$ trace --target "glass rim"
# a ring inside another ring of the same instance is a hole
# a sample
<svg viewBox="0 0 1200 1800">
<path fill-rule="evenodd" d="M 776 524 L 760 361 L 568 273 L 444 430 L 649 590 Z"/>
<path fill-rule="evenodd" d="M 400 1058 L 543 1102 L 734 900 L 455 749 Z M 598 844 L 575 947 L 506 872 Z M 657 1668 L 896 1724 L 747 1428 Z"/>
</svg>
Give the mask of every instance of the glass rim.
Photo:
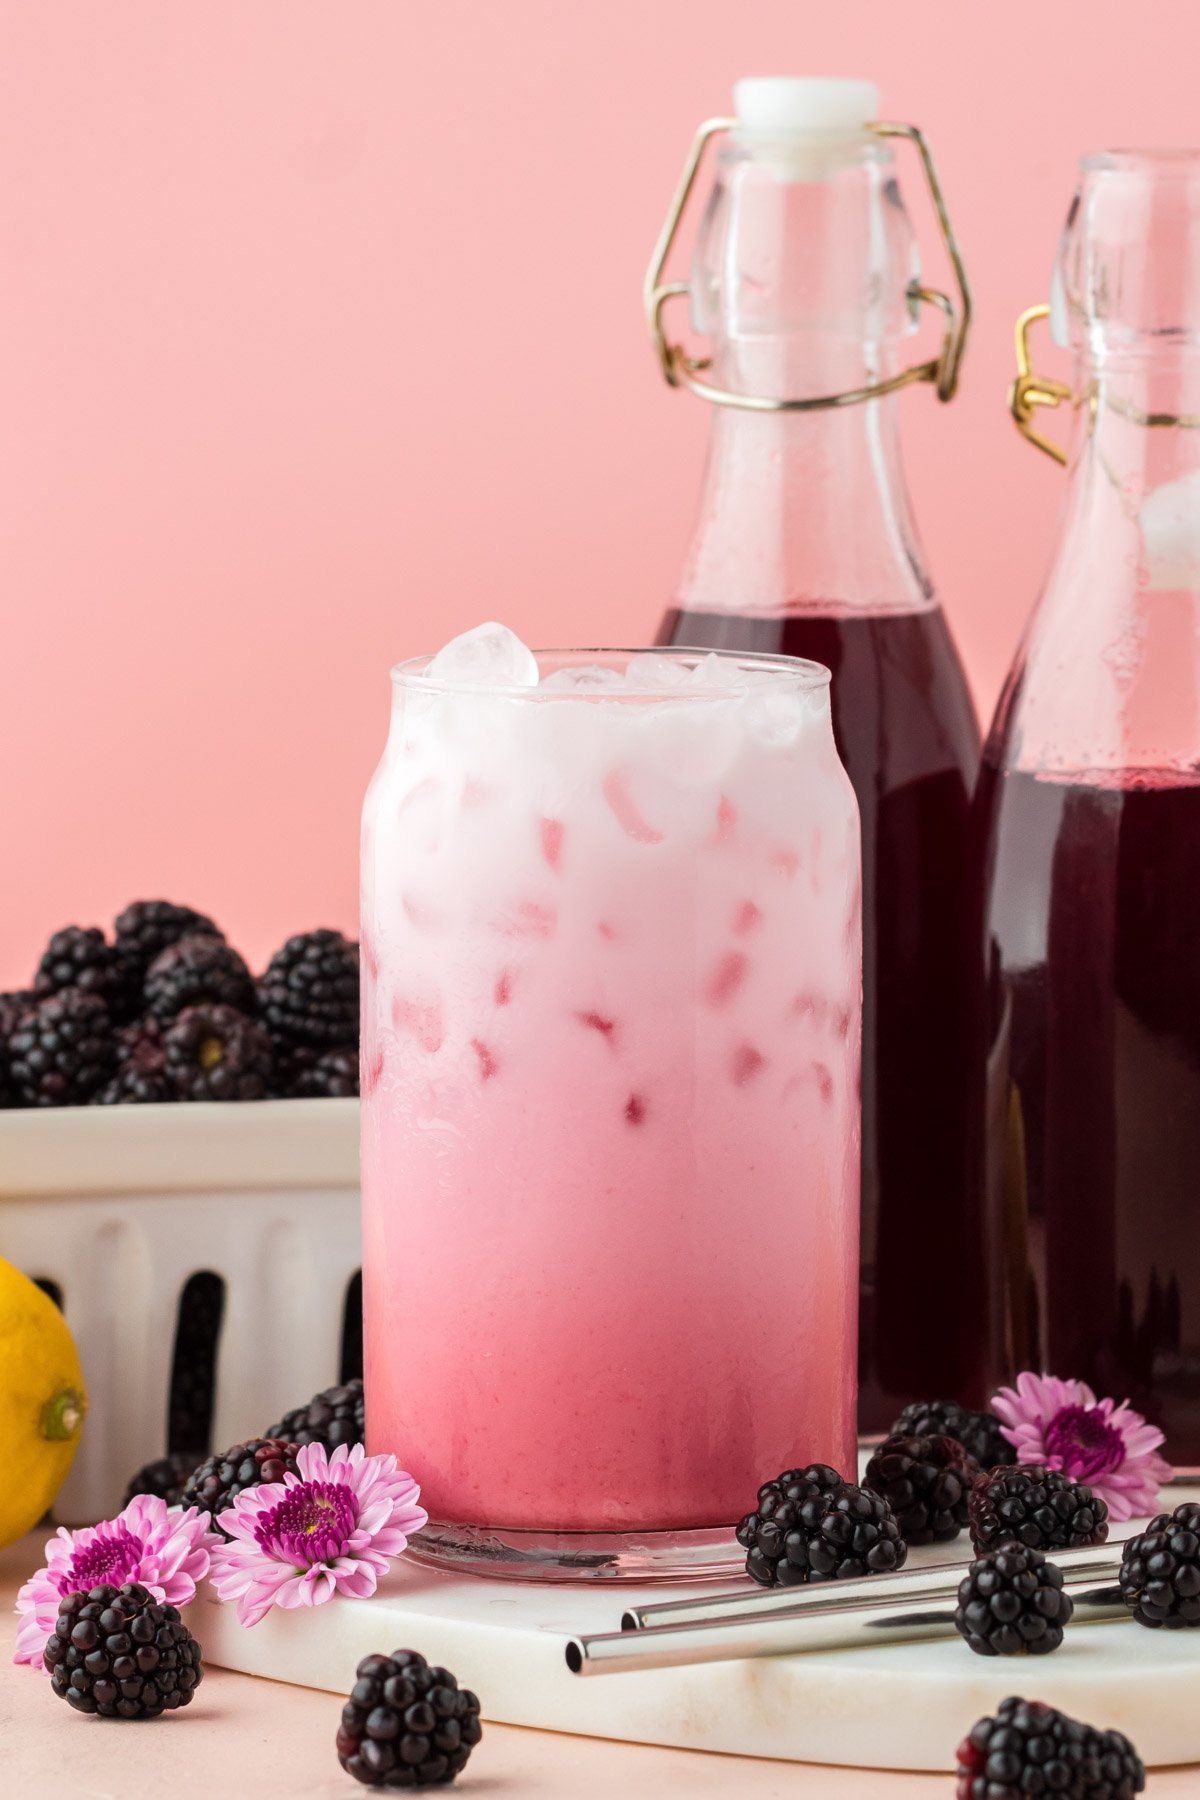
<svg viewBox="0 0 1200 1800">
<path fill-rule="evenodd" d="M 389 672 L 395 688 L 433 694 L 469 694 L 551 702 L 567 699 L 644 702 L 648 700 L 709 701 L 751 691 L 749 687 L 639 687 L 626 689 L 545 689 L 540 683 L 533 686 L 444 679 L 426 674 L 436 652 L 398 661 Z M 672 660 L 697 662 L 712 654 L 749 672 L 776 676 L 779 683 L 811 692 L 830 686 L 831 670 L 816 661 L 774 653 L 745 652 L 723 647 L 675 645 L 665 647 L 642 645 L 534 648 L 532 652 L 540 666 L 548 660 L 558 669 L 653 653 Z"/>
<path fill-rule="evenodd" d="M 1117 146 L 1087 153 L 1081 157 L 1079 166 L 1082 173 L 1089 175 L 1118 174 L 1142 174 L 1147 176 L 1184 177 L 1194 174 L 1200 176 L 1200 147 L 1191 148 Z"/>
</svg>

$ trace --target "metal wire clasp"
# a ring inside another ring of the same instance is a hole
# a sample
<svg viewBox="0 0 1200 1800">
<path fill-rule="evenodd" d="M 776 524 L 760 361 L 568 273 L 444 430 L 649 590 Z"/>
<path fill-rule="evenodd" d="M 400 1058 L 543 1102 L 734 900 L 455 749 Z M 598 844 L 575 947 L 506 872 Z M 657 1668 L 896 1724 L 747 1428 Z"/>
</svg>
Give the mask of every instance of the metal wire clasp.
<svg viewBox="0 0 1200 1800">
<path fill-rule="evenodd" d="M 1029 330 L 1034 323 L 1049 318 L 1050 306 L 1044 303 L 1029 307 L 1020 314 L 1015 324 L 1015 350 L 1018 373 L 1009 390 L 1010 409 L 1018 428 L 1027 439 L 1061 465 L 1065 465 L 1068 459 L 1066 450 L 1038 430 L 1034 422 L 1038 407 L 1055 407 L 1072 398 L 1072 391 L 1068 385 L 1038 375 L 1032 371 L 1029 344 Z"/>
<path fill-rule="evenodd" d="M 717 117 L 702 124 L 695 137 L 651 259 L 644 286 L 644 304 L 649 332 L 665 379 L 673 387 L 683 386 L 712 403 L 765 412 L 807 412 L 865 402 L 916 382 L 933 382 L 940 401 L 949 401 L 955 393 L 972 313 L 972 302 L 966 273 L 930 148 L 918 127 L 902 123 L 873 122 L 866 128 L 880 138 L 903 138 L 912 144 L 920 157 L 942 238 L 954 275 L 959 304 L 939 290 L 915 285 L 912 297 L 937 308 L 943 316 L 943 338 L 939 355 L 878 382 L 840 393 L 806 398 L 780 399 L 734 393 L 696 378 L 710 366 L 711 358 L 691 358 L 682 345 L 668 340 L 663 314 L 667 301 L 689 294 L 687 282 L 663 282 L 662 277 L 710 138 L 737 129 L 737 120 Z"/>
</svg>

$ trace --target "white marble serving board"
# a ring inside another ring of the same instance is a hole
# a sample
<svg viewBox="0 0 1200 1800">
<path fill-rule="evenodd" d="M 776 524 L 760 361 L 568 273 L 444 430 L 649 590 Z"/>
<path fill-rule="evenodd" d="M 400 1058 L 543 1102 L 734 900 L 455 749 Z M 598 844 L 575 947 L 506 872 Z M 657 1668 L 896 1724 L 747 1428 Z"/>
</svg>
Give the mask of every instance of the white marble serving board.
<svg viewBox="0 0 1200 1800">
<path fill-rule="evenodd" d="M 575 1733 L 737 1754 L 878 1768 L 925 1770 L 950 1769 L 957 1744 L 973 1723 L 1011 1693 L 1044 1700 L 1084 1720 L 1126 1731 L 1151 1765 L 1200 1761 L 1200 1632 L 1153 1632 L 1127 1621 L 1075 1627 L 1060 1650 L 1047 1658 L 988 1660 L 973 1655 L 958 1639 L 710 1664 L 690 1668 L 579 1678 L 565 1667 L 564 1646 L 571 1635 L 618 1629 L 623 1607 L 685 1594 L 681 1587 L 523 1585 L 437 1572 L 403 1560 L 371 1601 L 337 1599 L 313 1611 L 275 1611 L 249 1631 L 208 1590 L 192 1609 L 192 1625 L 210 1662 L 247 1673 L 347 1693 L 359 1658 L 409 1647 L 446 1666 L 480 1695 L 485 1719 Z M 968 1552 L 966 1539 L 912 1554 L 913 1566 L 947 1561 L 949 1551 Z M 1200 1490 L 1171 1489 L 1166 1504 L 1200 1496 Z M 1113 1535 L 1128 1536 L 1138 1527 L 1127 1524 Z"/>
</svg>

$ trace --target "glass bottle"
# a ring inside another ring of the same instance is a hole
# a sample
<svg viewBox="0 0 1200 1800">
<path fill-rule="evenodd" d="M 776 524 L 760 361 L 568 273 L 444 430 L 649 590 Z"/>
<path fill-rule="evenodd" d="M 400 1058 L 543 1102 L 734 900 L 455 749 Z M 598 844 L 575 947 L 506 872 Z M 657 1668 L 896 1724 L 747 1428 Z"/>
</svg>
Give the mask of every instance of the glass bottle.
<svg viewBox="0 0 1200 1800">
<path fill-rule="evenodd" d="M 1007 1319 L 1009 1364 L 1087 1380 L 1100 1394 L 1129 1399 L 1167 1433 L 1166 1453 L 1178 1464 L 1200 1465 L 1200 933 L 1196 919 L 1200 879 L 1200 154 L 1108 153 L 1085 157 L 1058 256 L 1051 306 L 1023 315 L 1019 343 L 1035 317 L 1049 313 L 1053 338 L 1075 355 L 1069 387 L 1023 372 L 1012 394 L 1018 421 L 1045 449 L 1054 446 L 1032 427 L 1033 407 L 1069 398 L 1075 408 L 1065 514 L 1050 575 L 1004 690 L 985 749 L 978 801 L 978 949 L 986 1103 L 981 1098 L 983 1177 L 996 1246 L 992 1261 Z"/>
<path fill-rule="evenodd" d="M 865 1430 L 885 1430 L 906 1402 L 945 1393 L 981 1401 L 976 1321 L 960 1273 L 976 1252 L 975 1222 L 964 1210 L 962 932 L 969 800 L 978 762 L 979 734 L 963 671 L 926 569 L 906 491 L 897 426 L 897 388 L 918 377 L 935 381 L 942 399 L 952 396 L 970 301 L 925 144 L 912 129 L 876 125 L 877 95 L 867 82 L 742 81 L 696 244 L 689 287 L 658 285 L 678 214 L 669 220 L 648 279 L 648 307 L 667 378 L 716 401 L 698 523 L 660 643 L 778 652 L 814 659 L 831 669 L 835 740 L 860 802 L 864 875 L 864 1013 L 860 1421 Z M 892 139 L 902 134 L 920 148 L 961 285 L 961 313 L 919 285 L 915 240 L 898 188 Z M 909 369 L 901 360 L 922 300 L 939 299 L 949 320 L 941 358 Z M 688 291 L 693 325 L 711 344 L 708 360 L 692 362 L 662 334 L 665 301 Z M 676 204 L 681 208 L 705 138 L 703 130 Z"/>
</svg>

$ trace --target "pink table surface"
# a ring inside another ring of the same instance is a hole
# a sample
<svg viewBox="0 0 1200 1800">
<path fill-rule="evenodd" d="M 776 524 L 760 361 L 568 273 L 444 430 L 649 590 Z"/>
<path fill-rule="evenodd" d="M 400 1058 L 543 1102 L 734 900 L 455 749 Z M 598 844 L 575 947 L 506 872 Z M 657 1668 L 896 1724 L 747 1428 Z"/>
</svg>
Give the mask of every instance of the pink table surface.
<svg viewBox="0 0 1200 1800">
<path fill-rule="evenodd" d="M 253 1795 L 256 1800 L 346 1800 L 368 1792 L 340 1771 L 333 1746 L 340 1708 L 337 1696 L 210 1668 L 195 1700 L 188 1710 L 145 1727 L 81 1718 L 53 1696 L 43 1676 L 12 1664 L 15 1590 L 40 1559 L 38 1537 L 0 1552 L 0 1792 L 6 1800 L 181 1800 L 190 1795 Z M 448 1792 L 469 1800 L 520 1800 L 541 1795 L 558 1800 L 702 1800 L 718 1795 L 748 1800 L 951 1800 L 955 1788 L 949 1775 L 898 1774 L 719 1756 L 486 1724 L 483 1739 L 462 1778 Z M 1200 1800 L 1200 1766 L 1151 1774 L 1147 1800 Z"/>
</svg>

